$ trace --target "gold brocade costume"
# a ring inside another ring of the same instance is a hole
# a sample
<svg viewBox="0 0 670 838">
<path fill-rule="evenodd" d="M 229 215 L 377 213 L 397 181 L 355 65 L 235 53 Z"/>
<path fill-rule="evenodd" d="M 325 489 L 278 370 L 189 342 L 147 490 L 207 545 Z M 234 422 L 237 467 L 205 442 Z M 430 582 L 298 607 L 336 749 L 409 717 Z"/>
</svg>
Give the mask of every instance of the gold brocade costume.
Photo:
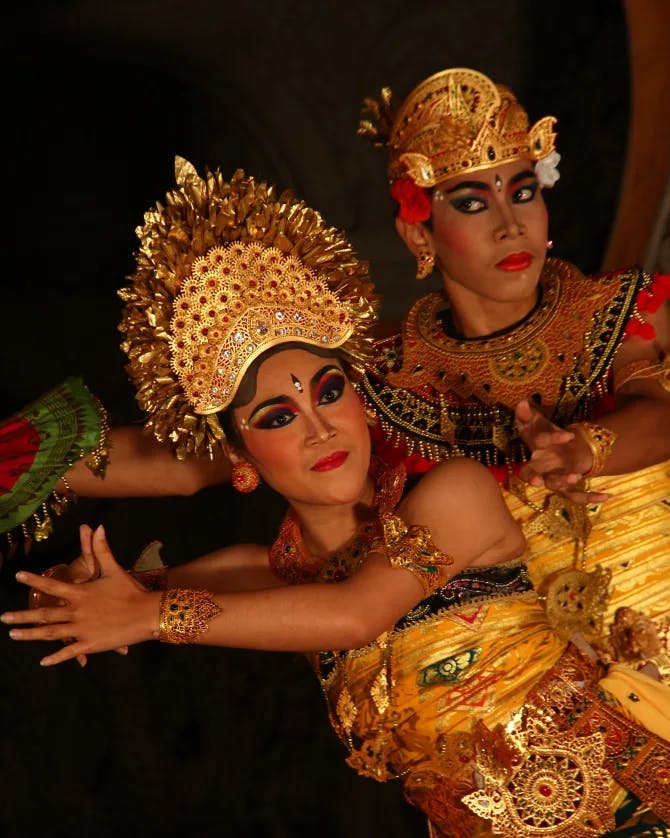
<svg viewBox="0 0 670 838">
<path fill-rule="evenodd" d="M 513 516 L 522 523 L 528 542 L 528 570 L 541 595 L 549 594 L 556 623 L 566 637 L 577 628 L 594 640 L 607 635 L 618 607 L 629 607 L 655 620 L 662 647 L 656 663 L 664 674 L 668 671 L 668 621 L 670 586 L 667 555 L 670 530 L 670 462 L 627 475 L 593 478 L 590 488 L 614 495 L 608 502 L 586 511 L 540 489 L 526 486 L 513 473 L 527 455 L 514 426 L 514 406 L 527 397 L 559 426 L 593 417 L 602 399 L 610 395 L 610 367 L 630 321 L 639 318 L 635 297 L 650 285 L 650 277 L 634 269 L 591 279 L 567 263 L 549 258 L 542 275 L 537 307 L 518 325 L 492 337 L 466 340 L 450 336 L 445 325 L 450 314 L 443 296 L 437 292 L 424 297 L 410 310 L 401 335 L 377 343 L 376 368 L 368 373 L 362 385 L 367 402 L 376 411 L 386 438 L 379 446 L 379 455 L 391 462 L 404 457 L 439 461 L 454 456 L 471 456 L 491 468 L 501 482 L 501 491 Z M 579 589 L 584 584 L 591 586 L 589 605 L 600 611 L 591 626 L 574 624 L 571 617 L 587 603 Z M 557 572 L 574 568 L 577 574 L 565 602 L 551 585 Z M 598 576 L 578 576 L 600 568 Z"/>
<path fill-rule="evenodd" d="M 459 836 L 518 835 L 574 836 L 601 835 L 614 827 L 613 815 L 632 792 L 660 817 L 670 818 L 670 690 L 648 677 L 620 667 L 633 681 L 625 681 L 624 707 L 597 687 L 605 668 L 561 638 L 549 623 L 521 560 L 490 567 L 467 569 L 446 582 L 443 573 L 436 577 L 424 600 L 390 630 L 362 649 L 317 654 L 312 660 L 325 694 L 333 727 L 350 751 L 348 762 L 357 772 L 381 781 L 402 776 L 407 797 L 427 813 L 437 835 Z M 355 540 L 347 562 L 339 552 L 331 563 L 314 562 L 302 548 L 300 531 L 287 523 L 271 551 L 271 565 L 290 583 L 335 581 L 353 573 L 367 551 Z M 659 723 L 659 737 L 639 724 L 640 708 L 650 706 Z M 357 535 L 369 538 L 368 550 L 381 548 L 378 524 Z M 387 555 L 394 566 L 407 548 L 404 543 L 391 542 Z M 433 552 L 424 563 L 439 565 L 440 554 Z M 378 521 L 393 510 L 380 507 Z M 654 693 L 648 702 L 643 687 Z M 630 683 L 638 690 L 633 701 Z"/>
</svg>

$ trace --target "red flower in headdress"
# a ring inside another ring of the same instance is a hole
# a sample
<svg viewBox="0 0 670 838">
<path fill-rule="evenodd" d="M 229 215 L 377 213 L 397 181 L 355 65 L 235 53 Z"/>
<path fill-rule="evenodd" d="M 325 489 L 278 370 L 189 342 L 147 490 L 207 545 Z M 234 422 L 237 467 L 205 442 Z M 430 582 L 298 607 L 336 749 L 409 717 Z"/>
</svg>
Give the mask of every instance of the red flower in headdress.
<svg viewBox="0 0 670 838">
<path fill-rule="evenodd" d="M 408 223 L 426 222 L 431 216 L 431 199 L 427 190 L 417 185 L 408 177 L 403 177 L 395 182 L 391 188 L 391 196 L 399 205 L 399 218 Z"/>
</svg>

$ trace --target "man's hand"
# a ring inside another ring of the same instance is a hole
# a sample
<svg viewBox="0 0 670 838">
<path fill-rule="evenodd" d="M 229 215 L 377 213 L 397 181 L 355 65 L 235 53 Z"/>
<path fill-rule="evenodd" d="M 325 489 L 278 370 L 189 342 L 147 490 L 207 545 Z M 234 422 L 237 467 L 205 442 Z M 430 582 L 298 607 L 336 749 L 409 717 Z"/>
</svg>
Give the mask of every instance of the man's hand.
<svg viewBox="0 0 670 838">
<path fill-rule="evenodd" d="M 543 486 L 549 490 L 579 504 L 596 504 L 604 502 L 610 498 L 609 494 L 583 491 L 583 480 L 592 466 L 593 460 L 592 452 L 580 435 L 561 428 L 550 421 L 538 410 L 531 406 L 527 400 L 520 401 L 515 410 L 515 419 L 517 430 L 531 452 L 530 462 L 523 466 L 520 471 L 520 477 L 530 485 L 538 487 Z"/>
</svg>

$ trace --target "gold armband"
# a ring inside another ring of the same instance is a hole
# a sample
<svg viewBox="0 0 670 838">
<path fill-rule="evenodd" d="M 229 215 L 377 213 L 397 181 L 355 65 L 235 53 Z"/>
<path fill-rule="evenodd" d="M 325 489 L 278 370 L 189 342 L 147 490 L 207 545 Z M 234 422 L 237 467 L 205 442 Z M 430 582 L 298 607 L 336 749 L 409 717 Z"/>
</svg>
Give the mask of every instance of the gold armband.
<svg viewBox="0 0 670 838">
<path fill-rule="evenodd" d="M 160 605 L 159 640 L 166 643 L 181 644 L 195 643 L 199 635 L 208 630 L 208 622 L 223 610 L 213 601 L 212 596 L 208 591 L 178 588 L 165 591 L 162 595 Z"/>
<path fill-rule="evenodd" d="M 617 434 L 608 428 L 589 422 L 585 421 L 569 425 L 567 429 L 579 433 L 588 446 L 592 454 L 593 460 L 592 466 L 585 476 L 591 477 L 596 476 L 602 472 L 612 452 L 613 446 L 617 438 Z"/>
<path fill-rule="evenodd" d="M 624 385 L 633 380 L 638 379 L 652 379 L 657 380 L 661 387 L 667 391 L 670 391 L 670 358 L 667 358 L 660 362 L 655 364 L 650 363 L 649 360 L 640 360 L 634 361 L 626 365 L 618 371 L 614 373 L 614 393 L 618 392 Z"/>
<path fill-rule="evenodd" d="M 413 525 L 408 527 L 400 517 L 390 514 L 382 515 L 383 531 L 383 546 L 393 567 L 403 567 L 413 572 L 420 582 L 427 597 L 447 582 L 449 577 L 447 568 L 453 564 L 453 557 L 439 551 L 435 546 L 427 527 Z"/>
</svg>

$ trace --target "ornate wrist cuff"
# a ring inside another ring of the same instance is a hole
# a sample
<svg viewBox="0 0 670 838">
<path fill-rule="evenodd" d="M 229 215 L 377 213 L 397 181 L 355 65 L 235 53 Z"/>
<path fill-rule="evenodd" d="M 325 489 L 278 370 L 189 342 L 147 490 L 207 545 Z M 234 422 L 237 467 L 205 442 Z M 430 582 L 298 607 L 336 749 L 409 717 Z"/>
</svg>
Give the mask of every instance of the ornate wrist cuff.
<svg viewBox="0 0 670 838">
<path fill-rule="evenodd" d="M 591 477 L 596 476 L 602 472 L 611 454 L 617 435 L 614 431 L 594 423 L 584 421 L 569 425 L 567 430 L 573 430 L 581 435 L 588 446 L 593 456 L 592 466 L 585 476 Z"/>
<path fill-rule="evenodd" d="M 195 643 L 199 635 L 208 630 L 208 621 L 223 611 L 212 599 L 212 594 L 205 590 L 183 589 L 179 588 L 165 591 L 162 595 L 160 604 L 159 641 L 176 644 L 188 644 Z"/>
</svg>

